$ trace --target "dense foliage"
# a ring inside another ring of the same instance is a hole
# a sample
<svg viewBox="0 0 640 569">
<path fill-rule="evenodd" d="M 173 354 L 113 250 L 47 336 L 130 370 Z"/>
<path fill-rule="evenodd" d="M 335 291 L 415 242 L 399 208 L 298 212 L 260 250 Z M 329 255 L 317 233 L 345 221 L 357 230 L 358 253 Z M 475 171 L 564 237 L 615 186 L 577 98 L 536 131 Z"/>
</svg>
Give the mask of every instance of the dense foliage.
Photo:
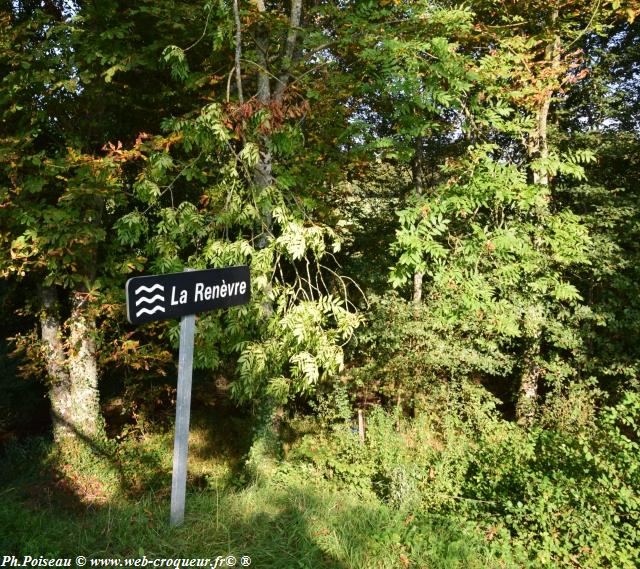
<svg viewBox="0 0 640 569">
<path fill-rule="evenodd" d="M 640 188 L 637 175 L 640 152 L 640 7 L 636 0 L 513 2 L 478 0 L 462 4 L 444 1 L 223 0 L 192 3 L 169 0 L 29 0 L 0 2 L 0 274 L 3 392 L 0 440 L 9 439 L 7 457 L 21 455 L 13 437 L 31 433 L 20 415 L 45 389 L 50 405 L 54 450 L 30 450 L 74 489 L 89 486 L 83 468 L 108 488 L 109 499 L 138 497 L 166 475 L 163 451 L 153 456 L 134 493 L 125 480 L 137 479 L 132 457 L 166 426 L 173 404 L 178 322 L 163 321 L 134 328 L 125 320 L 124 282 L 132 276 L 244 264 L 251 266 L 251 303 L 199 316 L 196 334 L 196 405 L 250 418 L 252 429 L 243 462 L 223 484 L 238 489 L 251 480 L 274 492 L 317 477 L 322 490 L 344 492 L 393 518 L 396 530 L 378 537 L 405 567 L 436 563 L 438 544 L 423 536 L 439 520 L 453 520 L 461 533 L 472 531 L 478 559 L 538 566 L 635 567 L 640 549 L 638 448 L 640 369 Z M 104 460 L 128 469 L 127 475 L 100 474 Z M 115 407 L 126 425 L 103 415 Z M 366 418 L 366 432 L 356 426 L 358 412 Z"/>
</svg>

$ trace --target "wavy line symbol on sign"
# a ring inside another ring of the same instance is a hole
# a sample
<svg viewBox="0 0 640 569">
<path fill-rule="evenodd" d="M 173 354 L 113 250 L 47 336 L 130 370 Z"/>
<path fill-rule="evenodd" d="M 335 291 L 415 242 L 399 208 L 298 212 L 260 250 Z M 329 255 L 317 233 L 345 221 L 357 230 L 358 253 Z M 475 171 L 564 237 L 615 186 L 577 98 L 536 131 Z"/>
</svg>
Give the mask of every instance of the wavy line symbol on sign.
<svg viewBox="0 0 640 569">
<path fill-rule="evenodd" d="M 142 314 L 150 314 L 150 315 L 160 311 L 161 312 L 165 312 L 165 308 L 161 306 L 157 306 L 152 309 L 144 308 L 142 308 L 136 313 L 136 317 L 138 317 Z"/>
<path fill-rule="evenodd" d="M 139 286 L 135 291 L 136 296 L 137 295 L 141 292 L 145 292 L 150 293 L 156 290 L 160 290 L 164 293 L 164 286 L 158 283 L 150 287 L 147 287 L 143 285 Z"/>
<path fill-rule="evenodd" d="M 147 293 L 151 296 L 141 296 L 136 299 L 135 303 L 136 307 L 140 309 L 136 313 L 136 318 L 143 314 L 147 314 L 151 315 L 157 312 L 166 312 L 163 306 L 159 305 L 147 307 L 140 307 L 141 304 L 147 304 L 152 305 L 157 302 L 161 302 L 164 303 L 165 299 L 163 295 L 159 294 L 151 295 L 154 291 L 159 291 L 164 292 L 164 286 L 160 284 L 156 284 L 148 287 L 141 284 L 135 291 L 136 296 L 141 293 Z"/>
<path fill-rule="evenodd" d="M 136 305 L 141 305 L 139 304 L 146 303 L 151 304 L 156 301 L 159 300 L 163 302 L 164 302 L 164 298 L 161 294 L 156 294 L 156 295 L 150 298 L 144 297 L 139 298 L 136 303 Z"/>
</svg>

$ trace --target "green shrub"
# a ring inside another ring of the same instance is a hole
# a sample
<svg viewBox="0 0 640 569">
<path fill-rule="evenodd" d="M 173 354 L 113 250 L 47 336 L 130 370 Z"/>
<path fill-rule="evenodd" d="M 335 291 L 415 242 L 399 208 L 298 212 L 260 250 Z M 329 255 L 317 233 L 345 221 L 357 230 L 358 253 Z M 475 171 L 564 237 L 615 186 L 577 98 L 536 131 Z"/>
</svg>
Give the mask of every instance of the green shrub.
<svg viewBox="0 0 640 569">
<path fill-rule="evenodd" d="M 481 444 L 470 467 L 464 490 L 465 494 L 491 503 L 484 513 L 508 527 L 515 539 L 527 544 L 542 565 L 577 564 L 583 567 L 636 567 L 640 562 L 640 533 L 636 527 L 640 509 L 640 481 L 638 431 L 640 396 L 629 393 L 619 405 L 603 410 L 594 429 L 575 433 L 538 428 L 525 434 L 514 427 L 512 435 L 503 441 Z"/>
<path fill-rule="evenodd" d="M 640 509 L 640 474 L 639 453 L 640 395 L 628 393 L 618 405 L 604 409 L 596 416 L 580 389 L 569 389 L 566 404 L 549 402 L 547 421 L 529 431 L 501 418 L 495 409 L 495 401 L 480 387 L 462 384 L 456 387 L 444 385 L 431 393 L 431 404 L 418 410 L 412 420 L 377 408 L 367 415 L 367 439 L 363 445 L 347 423 L 337 424 L 317 435 L 306 435 L 290 456 L 304 462 L 337 487 L 357 489 L 363 495 L 374 494 L 396 510 L 463 517 L 493 539 L 499 536 L 517 549 L 527 550 L 533 566 L 636 567 L 640 562 L 640 533 L 636 527 Z M 575 413 L 573 424 L 567 421 Z"/>
</svg>

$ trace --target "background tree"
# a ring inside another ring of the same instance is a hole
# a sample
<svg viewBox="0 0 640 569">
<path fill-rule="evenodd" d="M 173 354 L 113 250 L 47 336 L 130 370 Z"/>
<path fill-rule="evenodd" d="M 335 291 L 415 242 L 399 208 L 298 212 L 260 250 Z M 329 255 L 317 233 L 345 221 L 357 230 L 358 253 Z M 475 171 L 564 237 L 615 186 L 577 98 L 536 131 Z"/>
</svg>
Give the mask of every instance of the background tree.
<svg viewBox="0 0 640 569">
<path fill-rule="evenodd" d="M 157 128 L 162 113 L 148 113 L 161 100 L 169 113 L 185 96 L 176 97 L 167 71 L 161 69 L 160 54 L 165 45 L 151 31 L 164 21 L 171 32 L 191 38 L 193 33 L 184 26 L 173 26 L 166 16 L 170 6 L 146 3 L 124 9 L 116 3 L 86 3 L 73 7 L 48 3 L 18 4 L 3 12 L 2 43 L 3 88 L 2 93 L 2 146 L 0 152 L 2 199 L 3 274 L 21 278 L 30 286 L 40 283 L 40 300 L 29 299 L 29 306 L 40 315 L 40 339 L 49 379 L 55 437 L 60 440 L 80 434 L 100 438 L 102 430 L 99 408 L 96 322 L 110 297 L 110 286 L 120 287 L 124 267 L 139 263 L 107 238 L 116 213 L 126 202 L 118 166 L 119 156 L 106 157 L 101 149 L 108 140 L 132 142 L 140 132 Z"/>
</svg>

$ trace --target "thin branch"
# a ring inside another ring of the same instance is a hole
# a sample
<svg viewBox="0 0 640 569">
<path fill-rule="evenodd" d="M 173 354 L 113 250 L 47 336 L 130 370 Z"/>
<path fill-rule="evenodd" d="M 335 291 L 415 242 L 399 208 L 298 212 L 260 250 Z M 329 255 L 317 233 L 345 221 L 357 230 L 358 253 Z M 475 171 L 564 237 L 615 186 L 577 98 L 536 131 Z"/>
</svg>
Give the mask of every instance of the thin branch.
<svg viewBox="0 0 640 569">
<path fill-rule="evenodd" d="M 256 62 L 250 60 L 244 59 L 240 61 L 256 66 L 260 72 L 265 74 L 269 76 L 279 82 L 279 78 L 272 73 L 262 65 Z"/>
<path fill-rule="evenodd" d="M 314 299 L 308 296 L 307 292 L 304 287 L 303 279 L 300 275 L 295 263 L 292 262 L 291 264 L 296 274 L 296 280 L 294 289 L 298 294 L 298 292 L 303 294 L 307 301 L 311 301 Z"/>
<path fill-rule="evenodd" d="M 301 75 L 295 77 L 295 79 L 291 82 L 289 86 L 293 86 L 305 76 L 308 74 L 313 72 L 322 67 L 329 65 L 330 62 L 326 61 L 315 65 L 315 66 L 301 74 Z"/>
<path fill-rule="evenodd" d="M 230 99 L 231 80 L 234 74 L 235 70 L 235 65 L 234 65 L 231 70 L 228 77 L 227 81 L 226 96 L 226 103 L 229 103 Z"/>
<path fill-rule="evenodd" d="M 496 29 L 505 29 L 509 28 L 520 27 L 526 25 L 530 23 L 527 19 L 526 21 L 523 21 L 511 24 L 495 25 L 486 25 L 487 28 Z"/>
<path fill-rule="evenodd" d="M 598 0 L 595 7 L 590 19 L 586 26 L 579 34 L 564 50 L 567 51 L 588 32 L 600 8 L 601 4 L 601 0 Z"/>
<path fill-rule="evenodd" d="M 310 271 L 309 264 L 309 260 L 308 256 L 305 256 L 306 266 L 307 279 L 310 292 L 313 297 L 313 292 L 312 292 L 315 287 L 313 287 Z M 321 292 L 322 291 L 318 290 L 318 293 L 321 297 Z"/>
<path fill-rule="evenodd" d="M 205 22 L 205 26 L 201 36 L 191 45 L 183 50 L 183 52 L 187 52 L 188 51 L 197 45 L 205 36 L 210 18 L 212 10 L 211 11 L 211 7 L 208 11 L 207 17 Z"/>
<path fill-rule="evenodd" d="M 338 274 L 330 268 L 325 265 L 319 263 L 318 266 L 332 274 L 340 283 L 342 285 L 344 296 L 345 302 L 349 304 L 355 308 L 355 305 L 348 300 L 347 289 L 344 281 L 350 281 L 356 288 L 360 293 L 367 304 L 368 308 L 369 304 L 368 300 L 365 294 L 359 286 L 354 280 L 349 277 Z M 326 282 L 324 286 L 326 287 Z M 329 290 L 327 287 L 327 291 Z"/>
</svg>

